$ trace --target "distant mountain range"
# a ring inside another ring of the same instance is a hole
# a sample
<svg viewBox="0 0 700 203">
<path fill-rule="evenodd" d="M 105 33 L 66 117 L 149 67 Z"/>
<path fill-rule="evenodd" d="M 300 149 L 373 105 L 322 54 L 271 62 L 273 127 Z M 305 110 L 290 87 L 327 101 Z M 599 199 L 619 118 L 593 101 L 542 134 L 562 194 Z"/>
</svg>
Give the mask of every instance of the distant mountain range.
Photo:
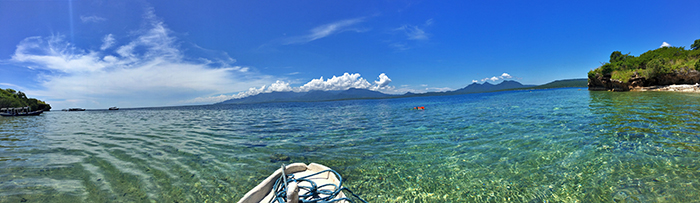
<svg viewBox="0 0 700 203">
<path fill-rule="evenodd" d="M 487 82 L 482 84 L 474 83 L 458 90 L 443 92 L 413 93 L 409 92 L 402 95 L 392 95 L 370 90 L 353 88 L 341 91 L 320 91 L 298 92 L 278 92 L 264 93 L 243 98 L 226 100 L 217 104 L 237 104 L 258 103 L 281 102 L 304 102 L 325 101 L 344 100 L 367 99 L 399 98 L 404 97 L 433 96 L 454 95 L 475 93 L 492 92 L 510 90 L 535 89 L 560 88 L 565 87 L 587 87 L 587 79 L 571 79 L 569 80 L 559 80 L 538 86 L 534 85 L 524 85 L 516 81 L 511 81 L 507 80 L 495 85 Z"/>
<path fill-rule="evenodd" d="M 222 104 L 234 104 L 255 103 L 278 102 L 300 102 L 325 101 L 355 99 L 372 99 L 393 97 L 398 95 L 391 95 L 365 89 L 360 89 L 352 88 L 344 91 L 320 91 L 298 92 L 279 92 L 263 93 L 239 99 L 232 99 L 219 103 Z"/>
</svg>

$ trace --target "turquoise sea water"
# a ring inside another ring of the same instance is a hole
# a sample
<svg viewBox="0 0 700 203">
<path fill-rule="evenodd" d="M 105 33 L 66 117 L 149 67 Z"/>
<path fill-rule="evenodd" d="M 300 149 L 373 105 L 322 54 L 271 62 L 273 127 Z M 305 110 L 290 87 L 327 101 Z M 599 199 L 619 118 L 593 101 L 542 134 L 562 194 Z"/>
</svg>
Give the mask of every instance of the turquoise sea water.
<svg viewBox="0 0 700 203">
<path fill-rule="evenodd" d="M 345 185 L 371 202 L 700 202 L 700 94 L 661 92 L 592 92 L 576 89 L 533 90 L 437 97 L 302 103 L 286 103 L 134 109 L 112 111 L 50 112 L 34 117 L 0 118 L 0 202 L 234 202 L 284 163 L 316 162 L 337 170 L 346 181 Z M 425 106 L 426 110 L 411 110 L 415 106 Z"/>
</svg>

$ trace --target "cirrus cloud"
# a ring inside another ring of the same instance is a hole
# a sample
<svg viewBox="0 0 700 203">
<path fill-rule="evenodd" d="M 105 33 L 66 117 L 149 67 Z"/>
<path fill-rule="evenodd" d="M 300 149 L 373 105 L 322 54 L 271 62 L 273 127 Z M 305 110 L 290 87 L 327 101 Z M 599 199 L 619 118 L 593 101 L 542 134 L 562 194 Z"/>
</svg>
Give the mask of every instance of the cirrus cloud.
<svg viewBox="0 0 700 203">
<path fill-rule="evenodd" d="M 404 33 L 409 40 L 426 40 L 429 38 L 427 33 L 423 30 L 427 27 L 433 24 L 433 19 L 429 19 L 423 24 L 418 26 L 414 25 L 403 25 L 399 27 L 394 29 L 394 31 L 400 31 Z"/>
<path fill-rule="evenodd" d="M 105 36 L 102 41 L 103 43 L 100 48 L 100 50 L 104 50 L 103 51 L 111 47 L 116 43 L 116 41 L 113 36 L 112 34 L 109 34 Z"/>
<path fill-rule="evenodd" d="M 14 54 L 8 62 L 13 65 L 30 67 L 41 71 L 37 79 L 42 89 L 26 90 L 33 95 L 45 97 L 54 107 L 63 108 L 78 106 L 88 108 L 104 108 L 116 105 L 127 107 L 177 105 L 185 104 L 178 102 L 198 97 L 226 92 L 246 90 L 240 87 L 247 87 L 268 84 L 273 80 L 271 76 L 264 75 L 251 71 L 251 67 L 233 66 L 235 60 L 228 58 L 197 58 L 193 60 L 182 51 L 178 39 L 172 36 L 172 31 L 149 10 L 145 19 L 149 26 L 133 33 L 139 33 L 130 41 L 118 46 L 113 34 L 109 34 L 104 37 L 99 50 L 82 49 L 66 41 L 65 36 L 61 35 L 27 37 L 18 44 Z"/>
<path fill-rule="evenodd" d="M 348 31 L 363 32 L 366 30 L 354 28 L 350 26 L 360 23 L 364 21 L 364 18 L 356 18 L 350 19 L 342 20 L 319 26 L 311 29 L 309 34 L 301 36 L 292 37 L 284 40 L 283 44 L 287 45 L 294 44 L 302 44 L 310 42 L 319 39 L 324 38 L 333 34 Z"/>
<path fill-rule="evenodd" d="M 93 15 L 91 16 L 80 16 L 81 21 L 84 23 L 97 23 L 102 22 L 107 20 L 105 18 Z"/>
</svg>

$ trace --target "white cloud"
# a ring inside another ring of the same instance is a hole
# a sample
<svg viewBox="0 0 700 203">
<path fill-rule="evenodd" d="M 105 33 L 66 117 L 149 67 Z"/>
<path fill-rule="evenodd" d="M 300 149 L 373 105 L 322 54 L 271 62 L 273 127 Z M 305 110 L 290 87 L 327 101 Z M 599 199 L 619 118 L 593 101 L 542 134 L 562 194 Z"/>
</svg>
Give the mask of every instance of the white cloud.
<svg viewBox="0 0 700 203">
<path fill-rule="evenodd" d="M 447 87 L 443 87 L 441 88 L 426 88 L 426 92 L 442 92 L 451 91 L 454 89 Z"/>
<path fill-rule="evenodd" d="M 292 91 L 296 92 L 321 91 L 325 91 L 346 90 L 351 88 L 366 89 L 385 92 L 393 92 L 394 88 L 395 87 L 387 85 L 392 81 L 384 72 L 378 76 L 379 81 L 374 81 L 375 85 L 371 84 L 358 73 L 351 74 L 345 73 L 341 76 L 333 76 L 332 78 L 324 80 L 324 78 L 314 79 L 299 87 L 292 87 L 287 83 L 279 80 L 270 85 L 264 85 L 259 88 L 252 87 L 245 91 L 232 95 L 222 95 L 207 97 L 200 97 L 189 101 L 189 102 L 200 101 L 206 101 L 210 103 L 221 102 L 227 100 L 247 97 L 263 93 L 280 92 L 287 92 Z"/>
<path fill-rule="evenodd" d="M 417 42 L 420 41 L 424 41 L 428 40 L 430 35 L 425 30 L 434 23 L 434 19 L 428 19 L 422 24 L 416 25 L 406 24 L 399 27 L 391 29 L 391 33 L 395 34 L 397 33 L 405 35 L 406 39 Z M 391 40 L 388 42 L 390 47 L 398 51 L 403 51 L 407 50 L 411 48 L 411 46 L 403 40 L 398 42 Z"/>
<path fill-rule="evenodd" d="M 391 80 L 385 73 L 381 73 L 378 77 L 380 79 L 379 81 L 375 81 L 375 84 L 377 84 L 377 88 L 382 88 L 387 86 L 391 81 Z"/>
<path fill-rule="evenodd" d="M 100 50 L 104 50 L 103 51 L 109 48 L 113 45 L 114 45 L 116 41 L 113 36 L 112 34 L 109 34 L 105 36 L 102 41 L 103 43 L 100 48 Z"/>
<path fill-rule="evenodd" d="M 92 16 L 80 16 L 81 21 L 84 23 L 96 23 L 106 21 L 106 19 L 102 17 L 99 17 L 94 15 Z"/>
<path fill-rule="evenodd" d="M 8 83 L 0 83 L 0 86 L 8 87 L 13 88 L 17 89 L 15 90 L 19 90 L 26 89 L 22 87 L 14 84 Z"/>
<path fill-rule="evenodd" d="M 429 38 L 427 33 L 423 30 L 427 27 L 430 26 L 434 23 L 434 19 L 428 19 L 424 24 L 416 26 L 414 25 L 404 25 L 400 27 L 394 29 L 394 31 L 399 31 L 404 32 L 405 36 L 406 35 L 409 40 L 426 40 Z"/>
<path fill-rule="evenodd" d="M 19 43 L 11 60 L 17 62 L 28 63 L 36 65 L 31 68 L 53 70 L 69 73 L 82 72 L 89 72 L 98 70 L 104 68 L 107 64 L 98 58 L 100 54 L 93 51 L 88 52 L 77 49 L 70 44 L 64 41 L 65 36 L 59 35 L 45 38 L 39 37 L 30 37 L 26 38 Z"/>
<path fill-rule="evenodd" d="M 422 87 L 423 88 L 416 88 L 418 89 L 410 88 L 410 84 L 406 86 L 402 86 L 401 88 L 397 88 L 386 91 L 383 91 L 383 93 L 392 94 L 404 94 L 408 92 L 415 93 L 439 92 L 443 92 L 450 91 L 454 90 L 454 89 L 447 87 L 428 87 L 428 85 L 418 85 Z"/>
<path fill-rule="evenodd" d="M 411 87 L 414 85 L 401 85 L 401 86 L 397 88 L 392 86 L 393 87 L 381 90 L 379 91 L 386 94 L 393 94 L 395 95 L 400 94 L 404 94 L 408 92 L 415 93 L 439 92 L 451 91 L 455 89 L 448 87 L 431 87 L 427 84 L 420 84 L 416 86 L 418 87 Z"/>
<path fill-rule="evenodd" d="M 428 26 L 432 25 L 434 21 L 431 17 L 431 19 L 426 20 L 425 25 Z"/>
<path fill-rule="evenodd" d="M 670 47 L 671 45 L 666 42 L 663 42 L 661 46 L 659 47 L 661 48 L 666 47 Z"/>
<path fill-rule="evenodd" d="M 115 48 L 116 55 L 104 50 L 117 44 L 111 34 L 104 37 L 100 50 L 81 49 L 66 41 L 64 36 L 60 35 L 45 37 L 29 37 L 19 42 L 10 63 L 45 70 L 45 74 L 37 76 L 43 89 L 26 91 L 43 97 L 56 108 L 78 107 L 91 108 L 104 108 L 117 105 L 125 107 L 179 105 L 184 101 L 195 101 L 187 99 L 234 91 L 244 91 L 242 87 L 246 87 L 268 84 L 272 81 L 271 76 L 263 75 L 250 71 L 250 67 L 232 66 L 234 59 L 223 59 L 189 60 L 180 49 L 180 44 L 163 22 L 159 21 L 152 15 L 145 15 L 150 27 L 138 31 L 134 40 Z M 274 89 L 285 89 L 277 85 Z"/>
<path fill-rule="evenodd" d="M 291 91 L 294 89 L 290 87 L 289 83 L 286 83 L 282 81 L 277 80 L 277 81 L 269 86 L 269 88 L 266 88 L 271 92 L 286 92 Z"/>
<path fill-rule="evenodd" d="M 322 77 L 318 79 L 314 79 L 300 87 L 299 87 L 301 92 L 305 92 L 315 90 L 329 91 L 336 90 L 346 90 L 350 88 L 369 89 L 372 85 L 368 81 L 361 77 L 359 73 L 352 74 L 344 73 L 344 75 L 338 77 L 334 75 L 332 78 L 325 80 Z"/>
<path fill-rule="evenodd" d="M 397 31 L 403 31 L 406 35 L 408 39 L 413 40 L 424 40 L 428 39 L 428 37 L 424 30 L 418 27 L 419 26 L 408 25 L 404 25 L 400 27 L 395 29 Z"/>
<path fill-rule="evenodd" d="M 513 77 L 507 73 L 503 73 L 500 77 L 502 79 L 508 79 Z"/>
<path fill-rule="evenodd" d="M 301 44 L 305 43 L 326 37 L 333 34 L 348 31 L 363 32 L 363 30 L 357 29 L 352 29 L 348 27 L 364 21 L 364 18 L 356 18 L 354 19 L 350 19 L 338 21 L 313 28 L 308 35 L 287 38 L 283 44 Z"/>
<path fill-rule="evenodd" d="M 510 74 L 506 73 L 504 73 L 499 76 L 488 77 L 486 78 L 481 79 L 480 82 L 482 82 L 489 81 L 489 80 L 493 82 L 500 80 L 513 78 Z M 472 80 L 472 83 L 476 83 L 479 82 L 479 81 L 475 80 Z"/>
<path fill-rule="evenodd" d="M 249 71 L 250 68 L 248 67 L 234 66 L 230 68 L 232 68 L 232 69 L 237 71 L 240 72 L 244 73 Z"/>
</svg>

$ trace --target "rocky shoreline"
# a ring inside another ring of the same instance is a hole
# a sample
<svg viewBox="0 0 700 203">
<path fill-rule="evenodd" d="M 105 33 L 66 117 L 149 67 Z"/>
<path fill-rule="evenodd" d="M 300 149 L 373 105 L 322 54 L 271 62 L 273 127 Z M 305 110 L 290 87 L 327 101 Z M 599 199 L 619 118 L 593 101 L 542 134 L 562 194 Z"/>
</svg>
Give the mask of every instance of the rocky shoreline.
<svg viewBox="0 0 700 203">
<path fill-rule="evenodd" d="M 682 92 L 696 92 L 700 93 L 700 84 L 696 83 L 697 84 L 691 85 L 687 84 L 679 85 L 656 86 L 646 87 L 640 87 L 632 89 L 631 91 L 661 91 Z"/>
<path fill-rule="evenodd" d="M 588 84 L 589 90 L 596 91 L 664 91 L 687 92 L 700 92 L 700 72 L 693 70 L 684 69 L 677 71 L 672 72 L 674 73 L 665 74 L 650 78 L 641 77 L 637 74 L 633 75 L 626 83 L 618 80 L 612 79 L 610 75 L 603 75 L 597 74 L 593 76 L 589 76 Z"/>
</svg>

